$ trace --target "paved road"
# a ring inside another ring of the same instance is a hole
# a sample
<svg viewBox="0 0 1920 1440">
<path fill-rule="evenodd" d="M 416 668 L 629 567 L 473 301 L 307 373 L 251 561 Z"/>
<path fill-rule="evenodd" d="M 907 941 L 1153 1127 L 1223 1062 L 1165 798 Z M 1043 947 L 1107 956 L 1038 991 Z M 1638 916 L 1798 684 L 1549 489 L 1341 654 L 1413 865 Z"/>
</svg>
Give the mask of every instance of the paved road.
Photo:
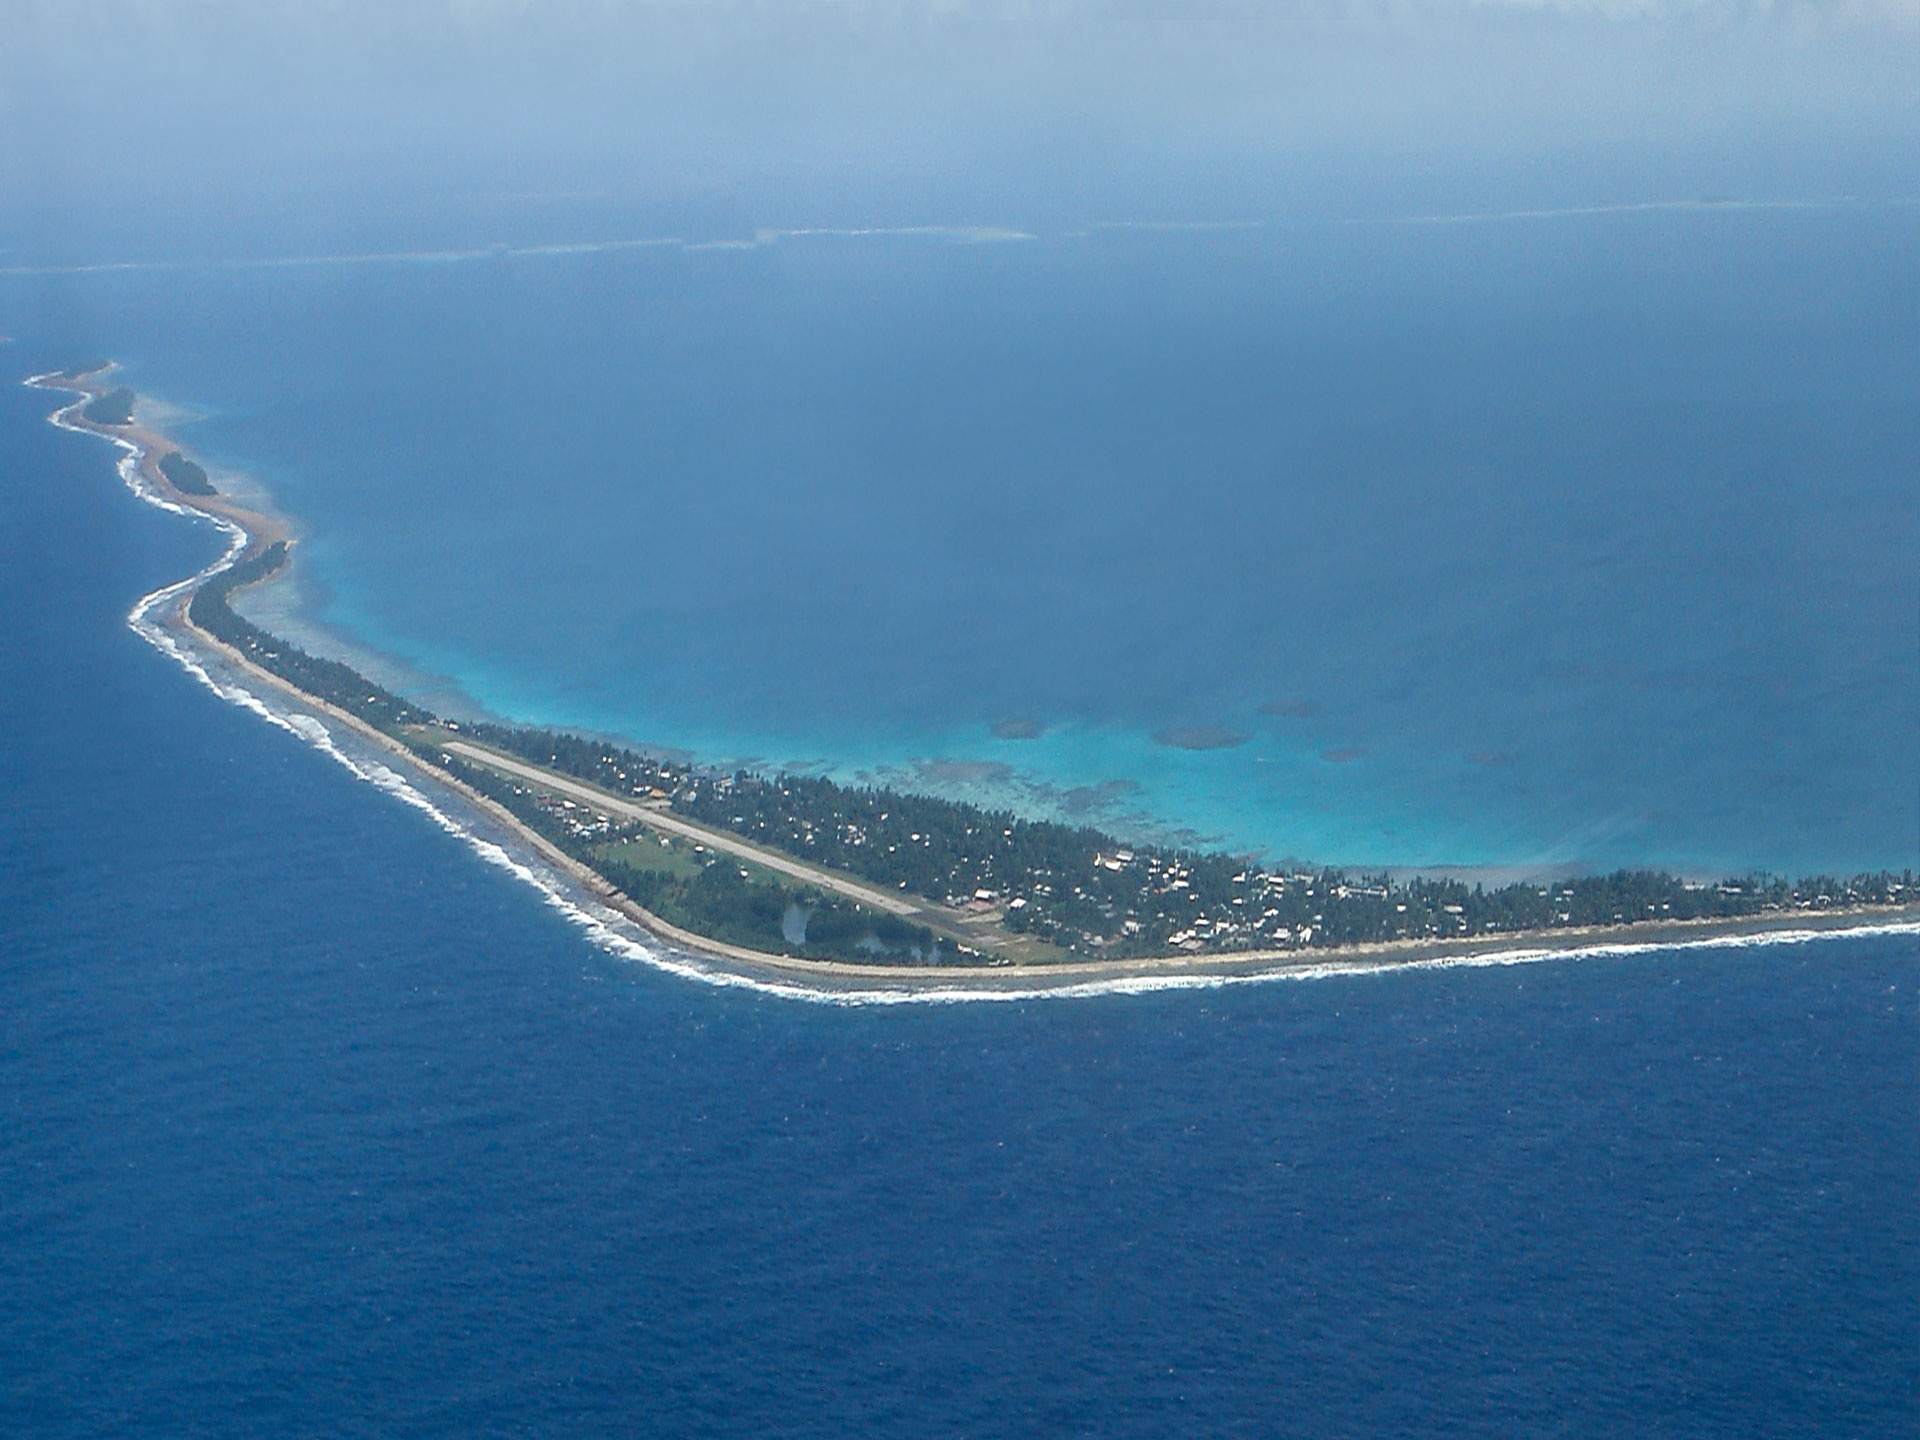
<svg viewBox="0 0 1920 1440">
<path fill-rule="evenodd" d="M 730 853 L 819 888 L 831 890 L 870 907 L 900 916 L 920 915 L 928 908 L 894 893 L 867 886 L 718 831 L 687 822 L 661 810 L 614 795 L 471 742 L 449 739 L 440 741 L 441 749 L 518 777 L 618 817 L 639 820 L 657 830 L 701 843 L 715 850 Z"/>
</svg>

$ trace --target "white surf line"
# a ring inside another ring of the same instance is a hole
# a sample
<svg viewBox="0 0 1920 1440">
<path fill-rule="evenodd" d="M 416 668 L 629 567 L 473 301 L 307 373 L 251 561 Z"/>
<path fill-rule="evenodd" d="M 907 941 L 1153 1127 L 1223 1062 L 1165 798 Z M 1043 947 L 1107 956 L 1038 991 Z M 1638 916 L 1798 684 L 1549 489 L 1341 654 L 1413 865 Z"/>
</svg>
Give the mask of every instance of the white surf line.
<svg viewBox="0 0 1920 1440">
<path fill-rule="evenodd" d="M 734 969 L 729 962 L 676 947 L 579 889 L 575 882 L 541 862 L 530 864 L 450 815 L 385 765 L 362 766 L 335 746 L 323 723 L 301 714 L 287 721 L 266 710 L 255 697 L 220 686 L 183 655 L 176 656 L 213 689 L 311 743 L 358 776 L 423 811 L 442 829 L 466 843 L 479 857 L 528 885 L 604 952 L 687 980 L 789 1000 L 848 1007 L 909 1004 L 1005 1003 L 1137 995 L 1279 982 L 1386 976 L 1400 971 L 1425 971 L 1652 957 L 1665 953 L 1773 947 L 1882 936 L 1920 936 L 1920 921 L 1787 930 L 1676 941 L 1606 941 L 1578 947 L 1527 946 L 1408 960 L 1331 956 L 1313 963 L 1291 958 L 1237 972 L 1177 972 L 1111 975 L 1059 983 L 995 983 L 991 971 L 968 977 L 988 983 L 957 983 L 933 970 L 926 980 L 897 978 L 863 987 L 842 972 L 836 984 Z M 516 767 L 552 789 L 552 777 L 531 767 Z M 499 764 L 501 758 L 467 745 L 481 763 Z M 586 798 L 604 807 L 608 796 L 581 786 Z M 767 858 L 748 845 L 738 849 L 757 862 Z M 687 827 L 693 839 L 721 839 Z M 640 818 L 657 822 L 661 817 L 651 811 Z"/>
<path fill-rule="evenodd" d="M 931 239 L 966 245 L 1029 241 L 1082 239 L 1098 232 L 1217 232 L 1345 226 L 1462 225 L 1670 212 L 1723 212 L 1811 210 L 1880 205 L 1902 209 L 1920 205 L 1920 197 L 1898 196 L 1881 199 L 1843 195 L 1784 199 L 1677 199 L 1473 212 L 1372 216 L 1272 216 L 1246 219 L 1096 220 L 1058 231 L 1030 231 L 1004 225 L 800 226 L 758 228 L 750 235 L 719 235 L 702 239 L 666 236 L 367 252 L 349 252 L 189 261 L 168 259 L 0 265 L 0 276 L 78 275 L 198 269 L 286 269 L 343 266 L 461 264 L 497 258 L 556 258 L 655 249 L 687 252 L 748 251 L 786 239 L 826 238 Z"/>
<path fill-rule="evenodd" d="M 154 618 L 155 613 L 233 565 L 252 537 L 236 522 L 173 502 L 146 483 L 137 468 L 147 452 L 129 439 L 73 423 L 70 417 L 90 399 L 83 391 L 77 399 L 48 417 L 57 428 L 104 439 L 126 452 L 116 469 L 135 496 L 166 511 L 209 521 L 230 536 L 229 548 L 219 559 L 190 576 L 141 597 L 126 615 L 130 629 L 177 664 L 221 700 L 248 711 L 331 758 L 357 778 L 424 813 L 439 828 L 465 843 L 478 857 L 534 889 L 603 951 L 687 979 L 725 988 L 744 988 L 784 998 L 861 1004 L 860 994 L 743 974 L 670 947 L 617 912 L 585 897 L 565 878 L 545 866 L 530 865 L 448 812 L 392 768 L 378 762 L 363 763 L 342 749 L 324 721 L 306 712 L 278 710 L 248 687 L 218 678 L 201 657 Z M 66 389 L 58 372 L 28 378 L 24 383 L 34 388 Z M 865 998 L 900 998 L 904 992 L 876 991 Z M 643 934 L 656 941 L 652 946 L 637 937 Z"/>
<path fill-rule="evenodd" d="M 233 565 L 251 540 L 244 528 L 231 520 L 181 505 L 156 492 L 138 473 L 145 450 L 123 437 L 73 424 L 70 416 L 89 400 L 85 392 L 48 418 L 60 429 L 104 438 L 126 452 L 116 469 L 135 496 L 168 512 L 210 521 L 231 537 L 225 555 L 193 575 L 141 597 L 127 614 L 129 627 L 222 700 L 250 712 L 328 756 L 359 779 L 420 810 L 445 831 L 466 843 L 483 861 L 500 868 L 534 889 L 584 931 L 602 949 L 683 977 L 712 984 L 781 989 L 721 970 L 713 970 L 644 944 L 622 930 L 632 928 L 612 911 L 593 912 L 568 897 L 557 878 L 514 857 L 502 846 L 450 815 L 395 770 L 378 762 L 362 763 L 341 748 L 324 722 L 307 713 L 281 712 L 244 685 L 222 682 L 196 654 L 153 618 L 154 613 Z M 65 389 L 58 373 L 30 377 L 25 383 L 36 388 Z"/>
<path fill-rule="evenodd" d="M 851 899 L 898 916 L 919 915 L 925 907 L 896 895 L 851 881 L 736 838 L 689 823 L 654 808 L 616 797 L 609 793 L 468 742 L 445 739 L 440 748 L 530 781 L 607 811 L 687 839 L 694 840 L 803 881 L 831 889 Z"/>
<path fill-rule="evenodd" d="M 1813 210 L 1847 207 L 1861 203 L 1857 197 L 1845 195 L 1791 199 L 1731 199 L 1725 200 L 1681 199 L 1478 212 L 1449 213 L 1392 217 L 1352 223 L 1423 225 L 1470 224 L 1533 220 L 1575 219 L 1600 216 L 1684 212 L 1726 213 Z"/>
<path fill-rule="evenodd" d="M 190 261 L 162 259 L 38 265 L 22 264 L 0 266 L 0 276 L 80 275 L 127 272 L 161 272 L 195 269 L 232 270 L 285 270 L 330 267 L 467 264 L 494 259 L 555 259 L 659 249 L 691 253 L 718 250 L 753 250 L 786 238 L 921 238 L 971 245 L 1033 240 L 1041 237 L 1005 226 L 948 226 L 759 228 L 750 236 L 718 236 L 697 240 L 673 235 L 512 245 L 502 244 L 443 249 L 331 253 Z"/>
<path fill-rule="evenodd" d="M 1233 219 L 1093 220 L 1073 230 L 1059 232 L 1051 238 L 1081 238 L 1102 232 L 1207 233 L 1359 226 L 1430 226 L 1482 224 L 1680 212 L 1693 213 L 1800 211 L 1831 209 L 1879 204 L 1894 208 L 1909 207 L 1920 202 L 1904 196 L 1878 201 L 1851 195 L 1775 199 L 1705 199 L 1695 198 L 1601 203 L 1588 205 L 1447 213 L 1328 216 L 1273 216 Z"/>
<path fill-rule="evenodd" d="M 357 778 L 424 813 L 439 828 L 465 843 L 478 857 L 531 887 L 605 952 L 686 979 L 723 988 L 742 988 L 782 998 L 839 1003 L 862 1003 L 858 994 L 739 973 L 668 945 L 609 908 L 586 898 L 569 880 L 544 865 L 529 864 L 444 809 L 390 766 L 374 761 L 363 763 L 342 749 L 324 721 L 304 711 L 281 711 L 246 686 L 217 678 L 207 661 L 155 619 L 154 614 L 233 565 L 252 538 L 237 522 L 173 502 L 146 483 L 137 468 L 147 452 L 125 437 L 73 423 L 71 416 L 90 400 L 86 392 L 73 392 L 55 371 L 22 382 L 33 388 L 69 390 L 80 397 L 48 417 L 57 428 L 106 440 L 125 452 L 116 469 L 138 499 L 172 513 L 209 521 L 231 537 L 226 554 L 194 574 L 141 597 L 127 614 L 129 628 L 225 702 L 248 711 L 331 758 Z M 902 998 L 894 992 L 870 992 L 867 998 Z"/>
<path fill-rule="evenodd" d="M 1041 237 L 1023 230 L 999 225 L 925 225 L 921 226 L 823 227 L 761 228 L 755 231 L 755 243 L 770 244 L 787 238 L 929 238 L 963 244 L 984 244 L 1031 241 Z"/>
<path fill-rule="evenodd" d="M 1023 1003 L 1297 981 L 1388 975 L 1403 971 L 1472 968 L 1650 956 L 1671 952 L 1797 945 L 1825 940 L 1920 934 L 1920 921 L 1783 931 L 1682 941 L 1604 942 L 1568 950 L 1537 946 L 1404 961 L 1337 957 L 1230 973 L 1164 973 L 1109 976 L 1060 984 L 998 985 L 961 984 L 935 976 L 856 988 L 740 972 L 724 962 L 673 946 L 602 903 L 541 861 L 530 863 L 455 816 L 386 763 L 357 760 L 340 746 L 324 721 L 303 711 L 281 712 L 245 686 L 216 678 L 202 658 L 153 618 L 155 612 L 234 563 L 250 538 L 241 525 L 173 502 L 145 483 L 137 470 L 145 451 L 129 440 L 71 423 L 70 417 L 89 397 L 81 397 L 48 417 L 59 428 L 105 439 L 127 452 L 116 469 L 135 496 L 168 512 L 208 520 L 232 538 L 227 554 L 194 575 L 143 596 L 128 613 L 129 627 L 223 700 L 256 715 L 336 761 L 358 779 L 415 808 L 486 862 L 528 886 L 603 952 L 689 981 L 792 1001 L 851 1007 L 911 1004 Z M 67 389 L 56 372 L 23 381 L 34 388 Z M 414 778 L 444 784 L 423 766 Z M 608 798 L 592 791 L 596 804 Z"/>
<path fill-rule="evenodd" d="M 1899 922 L 1824 929 L 1791 930 L 1683 941 L 1614 942 L 1567 949 L 1536 947 L 1410 960 L 1327 959 L 1317 963 L 1233 973 L 1182 973 L 1104 977 L 1061 985 L 985 990 L 953 986 L 910 992 L 855 992 L 828 999 L 857 1004 L 999 1002 L 1089 998 L 1108 995 L 1141 995 L 1167 991 L 1388 976 L 1407 972 L 1490 968 L 1614 959 L 1656 958 L 1663 953 L 1796 946 L 1822 941 L 1897 936 L 1920 936 L 1920 922 Z"/>
<path fill-rule="evenodd" d="M 22 383 L 27 387 L 76 393 L 77 399 L 55 411 L 48 419 L 56 428 L 105 439 L 125 452 L 115 468 L 128 488 L 142 501 L 174 514 L 209 522 L 229 536 L 231 546 L 226 554 L 195 575 L 154 594 L 172 593 L 219 573 L 231 565 L 250 538 L 243 528 L 225 517 L 179 504 L 152 487 L 139 472 L 147 451 L 129 439 L 74 423 L 71 417 L 90 401 L 88 395 L 61 382 L 66 378 L 58 371 L 26 378 Z M 118 367 L 109 365 L 93 373 L 99 374 Z"/>
<path fill-rule="evenodd" d="M 453 249 L 324 254 L 184 261 L 165 259 L 56 265 L 0 265 L 0 276 L 79 275 L 125 272 L 161 272 L 196 269 L 215 270 L 264 270 L 314 268 L 334 266 L 420 265 L 469 263 L 494 258 L 553 258 L 656 248 L 687 248 L 690 243 L 678 237 L 651 237 L 635 239 Z"/>
</svg>

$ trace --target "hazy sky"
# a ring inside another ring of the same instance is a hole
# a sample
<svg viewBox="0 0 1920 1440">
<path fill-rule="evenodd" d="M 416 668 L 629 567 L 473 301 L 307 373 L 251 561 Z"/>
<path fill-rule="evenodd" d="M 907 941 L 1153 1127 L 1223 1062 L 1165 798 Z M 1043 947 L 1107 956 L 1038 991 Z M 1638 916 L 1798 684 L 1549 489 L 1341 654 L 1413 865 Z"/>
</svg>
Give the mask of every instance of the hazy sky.
<svg viewBox="0 0 1920 1440">
<path fill-rule="evenodd" d="M 110 193 L 150 206 L 156 234 L 177 226 L 180 201 L 300 225 L 302 215 L 408 214 L 408 225 L 464 227 L 557 197 L 606 197 L 622 222 L 688 205 L 766 223 L 1020 222 L 1042 211 L 1083 218 L 1231 215 L 1293 205 L 1367 209 L 1849 191 L 1913 194 L 1920 143 L 1920 1 L 1533 0 L 731 0 L 0 0 L 0 245 L 125 244 L 125 232 L 98 219 Z"/>
</svg>

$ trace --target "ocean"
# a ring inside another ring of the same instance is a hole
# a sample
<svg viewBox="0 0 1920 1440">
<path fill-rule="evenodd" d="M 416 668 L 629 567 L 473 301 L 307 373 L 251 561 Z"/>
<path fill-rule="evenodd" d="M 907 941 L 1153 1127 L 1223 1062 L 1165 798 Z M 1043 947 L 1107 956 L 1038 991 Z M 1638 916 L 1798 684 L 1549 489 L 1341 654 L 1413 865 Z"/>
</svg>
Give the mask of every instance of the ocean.
<svg viewBox="0 0 1920 1440">
<path fill-rule="evenodd" d="M 9 277 L 0 324 L 41 355 L 113 354 L 232 487 L 262 486 L 306 536 L 295 586 L 253 602 L 262 619 L 397 679 L 445 710 L 587 729 L 694 758 L 891 781 L 1119 830 L 1319 863 L 1533 870 L 1652 863 L 1699 875 L 1920 867 L 1920 502 L 1914 209 L 1837 204 L 1186 230 L 1111 228 L 1029 235 L 760 233 L 737 244 L 429 251 L 410 257 Z"/>
<path fill-rule="evenodd" d="M 989 1005 L 814 1006 L 625 962 L 423 815 L 195 682 L 126 627 L 134 600 L 217 556 L 215 532 L 135 502 L 101 442 L 47 426 L 50 395 L 0 386 L 0 1107 L 0 1430 L 26 1435 L 926 1434 L 1905 1435 L 1920 1421 L 1920 948 L 1909 934 Z M 0 354 L 15 375 L 112 354 L 228 484 L 262 486 L 307 535 L 288 621 L 381 656 L 449 700 L 692 752 L 904 777 L 1118 823 L 1351 862 L 1912 865 L 1917 839 L 1911 212 L 1713 210 L 1580 221 L 974 238 L 774 235 L 753 246 L 0 277 Z"/>
</svg>

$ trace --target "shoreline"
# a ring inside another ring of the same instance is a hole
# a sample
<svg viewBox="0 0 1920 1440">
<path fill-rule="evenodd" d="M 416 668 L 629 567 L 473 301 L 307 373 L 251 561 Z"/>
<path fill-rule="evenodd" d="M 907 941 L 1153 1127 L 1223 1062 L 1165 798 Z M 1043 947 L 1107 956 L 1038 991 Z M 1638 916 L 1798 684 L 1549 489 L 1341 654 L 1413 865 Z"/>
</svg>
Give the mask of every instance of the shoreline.
<svg viewBox="0 0 1920 1440">
<path fill-rule="evenodd" d="M 254 556 L 278 540 L 293 545 L 295 537 L 286 522 L 243 505 L 223 493 L 206 496 L 189 495 L 176 489 L 160 470 L 159 462 L 166 454 L 185 451 L 168 436 L 136 422 L 121 426 L 108 426 L 86 419 L 79 412 L 91 401 L 108 392 L 107 386 L 88 382 L 117 368 L 111 364 L 79 375 L 59 371 L 29 377 L 22 383 L 30 388 L 74 394 L 80 398 L 54 412 L 48 420 L 59 429 L 99 436 L 124 450 L 121 475 L 142 499 L 166 509 L 202 515 L 243 538 L 243 549 L 233 557 L 236 562 Z M 216 563 L 216 569 L 228 568 L 224 561 Z"/>
<path fill-rule="evenodd" d="M 730 944 L 677 927 L 632 901 L 592 868 L 566 854 L 493 799 L 424 760 L 393 736 L 268 670 L 194 623 L 185 606 L 204 583 L 294 538 L 285 523 L 222 496 L 190 496 L 176 489 L 159 470 L 159 458 L 181 448 L 160 432 L 134 422 L 116 427 L 85 419 L 80 411 L 108 389 L 96 381 L 114 366 L 77 374 L 59 371 L 27 378 L 26 386 L 79 396 L 48 417 L 57 428 L 103 437 L 125 452 L 115 469 L 139 498 L 175 513 L 204 516 L 230 537 L 227 553 L 199 572 L 142 597 L 128 614 L 129 625 L 233 703 L 242 703 L 334 755 L 366 780 L 393 789 L 342 753 L 321 725 L 322 737 L 269 710 L 256 696 L 230 694 L 186 650 L 194 646 L 252 682 L 346 727 L 357 740 L 376 749 L 407 798 L 479 849 L 485 843 L 407 782 L 425 779 L 451 793 L 580 891 L 580 897 L 684 955 L 663 955 L 608 931 L 599 917 L 505 857 L 499 861 L 541 890 L 607 950 L 713 983 L 745 984 L 791 997 L 848 1001 L 1006 999 L 1109 993 L 1468 965 L 1511 964 L 1661 950 L 1791 943 L 1843 934 L 1920 933 L 1920 904 L 1848 907 L 1732 917 L 1502 932 L 1465 938 L 1422 937 L 1300 949 L 937 967 L 875 964 L 799 958 Z"/>
</svg>

